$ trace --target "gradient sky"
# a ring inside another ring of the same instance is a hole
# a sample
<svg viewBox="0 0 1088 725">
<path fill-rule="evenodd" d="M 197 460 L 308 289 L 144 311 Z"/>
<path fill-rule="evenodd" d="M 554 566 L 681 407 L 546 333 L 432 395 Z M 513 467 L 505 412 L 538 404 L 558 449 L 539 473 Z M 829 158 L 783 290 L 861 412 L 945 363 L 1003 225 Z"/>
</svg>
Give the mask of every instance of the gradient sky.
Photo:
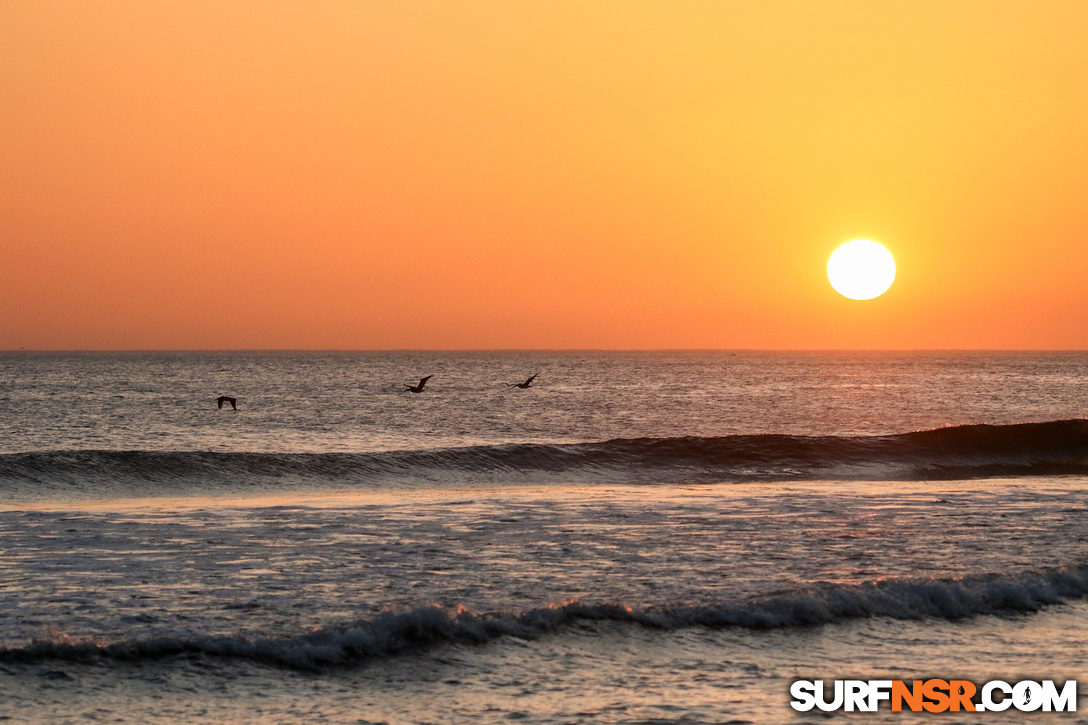
<svg viewBox="0 0 1088 725">
<path fill-rule="evenodd" d="M 0 349 L 442 348 L 1088 348 L 1088 2 L 1066 2 L 781 2 L 383 1 L 315 2 L 1 0 L 0 19 Z M 825 276 L 826 259 L 839 244 L 860 236 L 885 243 L 899 264 L 896 284 L 881 299 L 856 303 L 834 293 Z"/>
</svg>

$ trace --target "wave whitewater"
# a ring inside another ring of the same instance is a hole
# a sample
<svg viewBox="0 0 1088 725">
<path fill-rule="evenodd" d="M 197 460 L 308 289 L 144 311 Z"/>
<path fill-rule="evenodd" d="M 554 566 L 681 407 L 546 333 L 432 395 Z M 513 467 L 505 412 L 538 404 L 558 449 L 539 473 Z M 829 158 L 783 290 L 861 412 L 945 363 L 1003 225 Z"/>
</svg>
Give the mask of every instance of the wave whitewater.
<svg viewBox="0 0 1088 725">
<path fill-rule="evenodd" d="M 429 606 L 402 613 L 386 613 L 377 618 L 345 626 L 329 627 L 292 638 L 267 639 L 215 636 L 167 637 L 102 644 L 90 642 L 37 641 L 23 647 L 0 649 L 0 662 L 85 661 L 101 660 L 140 661 L 183 655 L 193 655 L 240 659 L 304 670 L 350 665 L 425 649 L 440 644 L 484 644 L 506 636 L 527 640 L 562 631 L 577 622 L 596 621 L 618 622 L 664 630 L 692 627 L 722 628 L 733 627 L 762 630 L 830 624 L 871 617 L 886 617 L 901 620 L 941 619 L 954 621 L 973 616 L 1036 612 L 1045 607 L 1088 596 L 1088 566 L 1026 573 L 1010 577 L 980 576 L 949 580 L 887 580 L 858 585 L 826 585 L 803 593 L 772 596 L 749 602 L 636 610 L 623 605 L 574 602 L 520 613 L 475 613 Z"/>
<path fill-rule="evenodd" d="M 590 482 L 733 482 L 779 480 L 948 480 L 990 477 L 1088 474 L 1088 419 L 1005 425 L 970 425 L 893 435 L 856 437 L 769 435 L 621 439 L 579 444 L 512 444 L 445 449 L 357 453 L 278 453 L 115 451 L 92 450 L 0 454 L 0 489 L 11 493 L 148 492 L 148 484 L 162 484 L 171 492 L 188 487 L 207 489 L 304 484 L 344 487 L 403 483 Z"/>
</svg>

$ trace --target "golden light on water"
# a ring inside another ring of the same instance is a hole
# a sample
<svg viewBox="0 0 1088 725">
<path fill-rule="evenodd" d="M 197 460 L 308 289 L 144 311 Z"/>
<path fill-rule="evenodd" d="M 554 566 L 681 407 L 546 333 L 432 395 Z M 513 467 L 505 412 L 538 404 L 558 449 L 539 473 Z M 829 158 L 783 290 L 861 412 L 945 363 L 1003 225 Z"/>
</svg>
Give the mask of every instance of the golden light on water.
<svg viewBox="0 0 1088 725">
<path fill-rule="evenodd" d="M 856 300 L 868 300 L 878 297 L 888 290 L 894 281 L 896 269 L 893 257 L 883 245 L 870 240 L 854 240 L 841 245 L 830 257 L 827 267 L 828 278 L 833 288 L 845 297 Z"/>
</svg>

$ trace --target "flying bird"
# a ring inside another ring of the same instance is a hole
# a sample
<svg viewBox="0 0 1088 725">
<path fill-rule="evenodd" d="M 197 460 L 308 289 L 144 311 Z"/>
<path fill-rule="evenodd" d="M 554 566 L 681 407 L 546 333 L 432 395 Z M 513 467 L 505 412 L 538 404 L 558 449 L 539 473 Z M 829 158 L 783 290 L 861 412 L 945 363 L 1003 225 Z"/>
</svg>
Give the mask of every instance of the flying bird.
<svg viewBox="0 0 1088 725">
<path fill-rule="evenodd" d="M 535 374 L 522 383 L 513 383 L 515 384 L 507 383 L 507 387 L 516 387 L 522 389 L 528 389 L 531 385 L 533 381 L 539 374 Z"/>
<path fill-rule="evenodd" d="M 217 400 L 218 408 L 222 409 L 225 402 L 229 402 L 232 408 L 237 411 L 236 398 L 227 396 L 220 396 Z"/>
<path fill-rule="evenodd" d="M 427 382 L 434 375 L 429 375 L 422 378 L 417 386 L 413 386 L 405 384 L 406 389 L 414 393 L 418 393 L 422 392 Z"/>
</svg>

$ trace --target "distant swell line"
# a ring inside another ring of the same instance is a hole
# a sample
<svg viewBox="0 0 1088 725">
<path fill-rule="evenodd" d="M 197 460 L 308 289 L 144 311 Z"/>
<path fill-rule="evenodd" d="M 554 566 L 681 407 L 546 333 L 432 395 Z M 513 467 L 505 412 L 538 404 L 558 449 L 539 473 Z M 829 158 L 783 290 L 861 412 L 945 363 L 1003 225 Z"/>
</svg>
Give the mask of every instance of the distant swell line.
<svg viewBox="0 0 1088 725">
<path fill-rule="evenodd" d="M 214 488 L 306 482 L 344 486 L 403 481 L 442 483 L 562 480 L 584 482 L 750 481 L 800 479 L 936 480 L 1007 476 L 1088 474 L 1088 419 L 1005 425 L 968 425 L 894 435 L 858 437 L 763 435 L 621 439 L 573 444 L 512 444 L 431 450 L 413 450 L 367 453 L 260 453 L 137 451 L 54 451 L 0 455 L 0 489 L 31 488 L 96 491 L 98 487 L 135 488 L 147 483 Z"/>
<path fill-rule="evenodd" d="M 24 647 L 0 649 L 1 662 L 82 661 L 141 661 L 180 655 L 196 655 L 242 659 L 304 670 L 350 665 L 420 650 L 442 644 L 484 644 L 506 636 L 529 640 L 561 631 L 580 621 L 612 621 L 665 630 L 689 627 L 768 629 L 822 625 L 873 617 L 887 617 L 900 620 L 940 619 L 953 621 L 978 615 L 1032 612 L 1088 595 L 1088 566 L 1027 573 L 1011 577 L 984 576 L 952 580 L 896 580 L 857 585 L 827 585 L 802 593 L 769 597 L 749 602 L 639 610 L 616 604 L 590 604 L 577 602 L 515 614 L 452 611 L 430 606 L 403 613 L 388 613 L 371 620 L 340 627 L 329 627 L 288 639 L 199 636 L 135 640 L 106 644 L 37 641 Z"/>
</svg>

